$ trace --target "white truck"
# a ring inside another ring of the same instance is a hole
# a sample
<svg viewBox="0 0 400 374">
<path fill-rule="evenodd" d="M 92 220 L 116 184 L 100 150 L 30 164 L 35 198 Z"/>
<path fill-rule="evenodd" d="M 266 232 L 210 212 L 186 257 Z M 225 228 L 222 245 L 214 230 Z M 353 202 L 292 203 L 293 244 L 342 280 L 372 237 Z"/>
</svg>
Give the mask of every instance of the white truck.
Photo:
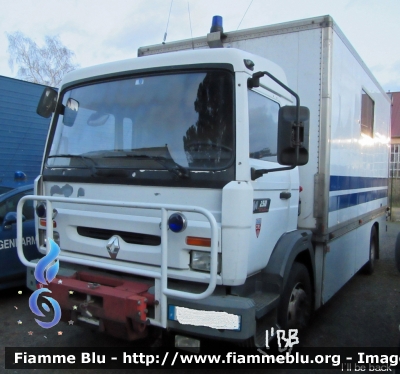
<svg viewBox="0 0 400 374">
<path fill-rule="evenodd" d="M 263 346 L 268 328 L 302 328 L 309 322 L 312 312 L 324 304 L 361 268 L 370 273 L 379 254 L 379 238 L 384 231 L 388 186 L 390 100 L 330 16 L 323 16 L 294 22 L 224 33 L 218 17 L 207 37 L 139 48 L 138 58 L 73 71 L 65 76 L 58 93 L 47 88 L 37 109 L 42 116 L 53 116 L 45 149 L 41 174 L 36 180 L 34 196 L 24 197 L 18 208 L 19 257 L 28 267 L 28 286 L 35 290 L 34 262 L 24 259 L 21 246 L 23 203 L 31 198 L 37 205 L 37 244 L 44 255 L 49 237 L 60 245 L 60 271 L 48 288 L 61 307 L 63 321 L 74 320 L 113 335 L 133 340 L 145 337 L 149 328 L 174 332 L 176 345 L 198 345 L 201 337 Z"/>
</svg>

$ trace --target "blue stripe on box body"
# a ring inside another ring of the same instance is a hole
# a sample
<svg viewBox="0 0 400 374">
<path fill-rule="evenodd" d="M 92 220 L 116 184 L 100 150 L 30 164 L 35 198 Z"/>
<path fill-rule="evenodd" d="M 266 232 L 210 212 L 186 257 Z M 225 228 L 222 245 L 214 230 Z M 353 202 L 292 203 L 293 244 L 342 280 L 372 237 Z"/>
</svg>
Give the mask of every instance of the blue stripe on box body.
<svg viewBox="0 0 400 374">
<path fill-rule="evenodd" d="M 371 201 L 377 200 L 388 196 L 388 178 L 359 177 L 339 176 L 330 176 L 330 192 L 354 190 L 355 189 L 360 189 L 386 187 L 386 189 L 373 190 L 353 193 L 346 193 L 342 195 L 332 196 L 329 199 L 329 212 L 335 211 L 351 207 Z"/>
</svg>

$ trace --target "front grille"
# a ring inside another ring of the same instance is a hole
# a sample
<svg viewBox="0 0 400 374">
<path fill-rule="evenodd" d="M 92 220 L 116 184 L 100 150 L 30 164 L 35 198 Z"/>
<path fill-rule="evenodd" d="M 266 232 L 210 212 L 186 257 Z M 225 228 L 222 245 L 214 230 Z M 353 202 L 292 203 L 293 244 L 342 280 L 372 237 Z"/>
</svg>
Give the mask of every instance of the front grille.
<svg viewBox="0 0 400 374">
<path fill-rule="evenodd" d="M 161 238 L 160 236 L 129 232 L 120 231 L 103 229 L 96 228 L 84 227 L 79 226 L 77 229 L 78 234 L 82 236 L 97 239 L 103 240 L 107 240 L 116 235 L 120 236 L 124 241 L 131 244 L 135 244 L 151 246 L 157 246 L 161 244 Z"/>
</svg>

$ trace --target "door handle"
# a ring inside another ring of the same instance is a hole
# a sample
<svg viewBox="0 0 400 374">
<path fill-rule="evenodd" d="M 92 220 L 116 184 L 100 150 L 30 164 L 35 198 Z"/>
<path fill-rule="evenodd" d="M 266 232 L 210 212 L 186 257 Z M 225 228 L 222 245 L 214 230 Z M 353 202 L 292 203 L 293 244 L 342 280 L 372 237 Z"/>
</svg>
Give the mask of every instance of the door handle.
<svg viewBox="0 0 400 374">
<path fill-rule="evenodd" d="M 281 192 L 280 195 L 280 199 L 289 199 L 291 197 L 291 193 L 289 192 Z"/>
</svg>

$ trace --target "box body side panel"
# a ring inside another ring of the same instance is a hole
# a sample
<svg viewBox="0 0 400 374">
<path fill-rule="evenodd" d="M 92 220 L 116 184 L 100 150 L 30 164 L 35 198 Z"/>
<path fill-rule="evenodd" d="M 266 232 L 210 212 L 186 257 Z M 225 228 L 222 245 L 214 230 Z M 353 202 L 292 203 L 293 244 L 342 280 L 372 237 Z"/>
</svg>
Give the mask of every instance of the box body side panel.
<svg viewBox="0 0 400 374">
<path fill-rule="evenodd" d="M 331 151 L 329 197 L 329 227 L 331 228 L 380 208 L 387 205 L 388 170 L 390 131 L 390 104 L 386 96 L 382 94 L 381 89 L 364 69 L 360 65 L 358 61 L 336 33 L 334 33 L 333 44 L 332 85 L 332 111 L 330 137 Z M 362 101 L 365 94 L 373 101 L 373 134 L 370 136 L 362 132 Z"/>
</svg>

